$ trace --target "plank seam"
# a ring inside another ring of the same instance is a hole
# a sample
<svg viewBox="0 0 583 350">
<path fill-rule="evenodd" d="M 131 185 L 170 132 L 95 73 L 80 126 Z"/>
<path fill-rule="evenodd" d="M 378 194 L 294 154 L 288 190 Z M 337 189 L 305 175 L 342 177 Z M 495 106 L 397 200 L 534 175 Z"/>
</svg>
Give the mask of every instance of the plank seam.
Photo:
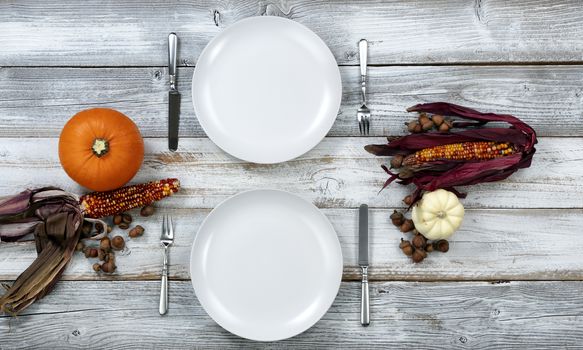
<svg viewBox="0 0 583 350">
<path fill-rule="evenodd" d="M 583 61 L 507 61 L 499 62 L 477 61 L 469 61 L 467 62 L 437 62 L 417 63 L 413 62 L 395 63 L 368 63 L 367 67 L 430 67 L 434 66 L 438 67 L 473 66 L 479 67 L 498 66 L 571 66 L 583 65 Z M 71 65 L 0 65 L 0 68 L 89 68 L 118 68 L 122 69 L 126 68 L 167 68 L 167 65 L 81 65 L 79 66 Z M 359 67 L 359 64 L 350 64 L 340 63 L 338 67 Z M 194 68 L 196 65 L 177 65 L 178 68 Z"/>
</svg>

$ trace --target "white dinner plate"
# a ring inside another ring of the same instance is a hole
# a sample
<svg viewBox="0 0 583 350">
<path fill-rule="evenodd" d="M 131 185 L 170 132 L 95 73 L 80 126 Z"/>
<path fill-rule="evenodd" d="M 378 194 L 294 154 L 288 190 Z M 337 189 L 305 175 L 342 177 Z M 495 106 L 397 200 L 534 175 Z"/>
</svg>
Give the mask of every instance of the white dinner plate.
<svg viewBox="0 0 583 350">
<path fill-rule="evenodd" d="M 202 52 L 195 67 L 192 86 L 193 103 L 198 120 L 209 138 L 223 150 L 242 160 L 258 163 L 279 163 L 298 157 L 316 146 L 330 130 L 336 118 L 341 102 L 342 89 L 340 74 L 336 61 L 326 44 L 314 33 L 299 23 L 280 17 L 261 16 L 248 18 L 235 23 L 215 37 Z"/>
<path fill-rule="evenodd" d="M 225 329 L 239 336 L 257 341 L 273 341 L 292 337 L 310 328 L 326 313 L 337 295 L 342 277 L 343 263 L 341 249 L 336 233 L 328 220 L 314 205 L 291 193 L 275 190 L 254 190 L 241 193 L 226 200 L 214 209 L 203 222 L 193 243 L 190 266 L 191 278 L 197 298 L 210 317 Z"/>
</svg>

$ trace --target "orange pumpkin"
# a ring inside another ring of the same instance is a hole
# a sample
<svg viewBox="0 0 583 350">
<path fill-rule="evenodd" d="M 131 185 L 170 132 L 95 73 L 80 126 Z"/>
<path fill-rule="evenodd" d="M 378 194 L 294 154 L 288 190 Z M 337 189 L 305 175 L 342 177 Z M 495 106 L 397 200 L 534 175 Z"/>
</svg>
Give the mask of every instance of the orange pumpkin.
<svg viewBox="0 0 583 350">
<path fill-rule="evenodd" d="M 116 189 L 124 185 L 133 178 L 142 164 L 144 153 L 144 144 L 139 130 L 133 121 L 123 114 L 112 109 L 102 108 L 95 108 L 82 111 L 73 116 L 66 124 L 61 133 L 59 143 L 59 156 L 61 164 L 65 171 L 71 178 L 82 186 L 94 191 L 104 191 Z"/>
</svg>

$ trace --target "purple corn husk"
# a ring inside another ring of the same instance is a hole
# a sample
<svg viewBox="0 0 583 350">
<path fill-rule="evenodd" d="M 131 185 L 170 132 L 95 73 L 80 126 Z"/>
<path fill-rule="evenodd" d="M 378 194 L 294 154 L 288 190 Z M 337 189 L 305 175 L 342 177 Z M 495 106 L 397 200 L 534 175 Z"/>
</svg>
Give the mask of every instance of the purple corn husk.
<svg viewBox="0 0 583 350">
<path fill-rule="evenodd" d="M 0 200 L 0 241 L 13 241 L 34 239 L 38 255 L 34 262 L 24 271 L 0 298 L 0 311 L 15 315 L 48 293 L 59 279 L 71 258 L 80 237 L 80 228 L 83 221 L 83 215 L 77 196 L 56 188 L 48 187 L 24 191 L 19 194 Z"/>
<path fill-rule="evenodd" d="M 20 220 L 10 223 L 0 224 L 0 233 L 1 241 L 6 242 L 12 242 L 25 239 L 29 239 L 32 237 L 25 237 L 33 233 L 36 226 L 40 221 L 38 218 L 28 218 Z"/>
<path fill-rule="evenodd" d="M 453 127 L 462 129 L 472 127 L 482 126 L 490 122 L 504 122 L 510 124 L 509 128 L 496 127 L 492 128 L 473 128 L 460 131 L 444 133 L 432 132 L 409 135 L 392 140 L 388 144 L 376 145 L 367 145 L 364 149 L 373 154 L 379 156 L 390 156 L 399 155 L 406 156 L 422 149 L 443 145 L 464 142 L 485 141 L 504 142 L 513 143 L 515 154 L 493 159 L 476 161 L 438 160 L 425 164 L 417 169 L 409 169 L 405 172 L 396 173 L 389 170 L 386 166 L 382 166 L 389 176 L 382 189 L 394 181 L 404 185 L 413 184 L 417 187 L 413 194 L 414 202 L 420 199 L 422 191 L 432 191 L 440 188 L 450 190 L 462 197 L 466 195 L 457 191 L 454 187 L 503 180 L 519 169 L 529 167 L 536 150 L 533 146 L 537 143 L 536 132 L 531 127 L 514 116 L 489 113 L 482 113 L 472 109 L 448 103 L 440 102 L 437 103 L 420 104 L 407 109 L 408 111 L 423 112 L 448 116 L 454 116 L 465 119 L 473 120 L 475 122 L 455 121 Z"/>
<path fill-rule="evenodd" d="M 0 199 L 0 241 L 16 241 L 26 238 L 28 239 L 35 229 L 36 225 L 42 222 L 52 215 L 64 211 L 71 211 L 75 212 L 80 210 L 77 196 L 56 188 L 48 187 L 31 190 L 26 190 L 16 195 Z"/>
<path fill-rule="evenodd" d="M 0 199 L 0 219 L 4 216 L 13 215 L 24 211 L 28 208 L 29 204 L 29 200 L 32 193 L 32 190 L 26 190 L 16 195 Z"/>
</svg>

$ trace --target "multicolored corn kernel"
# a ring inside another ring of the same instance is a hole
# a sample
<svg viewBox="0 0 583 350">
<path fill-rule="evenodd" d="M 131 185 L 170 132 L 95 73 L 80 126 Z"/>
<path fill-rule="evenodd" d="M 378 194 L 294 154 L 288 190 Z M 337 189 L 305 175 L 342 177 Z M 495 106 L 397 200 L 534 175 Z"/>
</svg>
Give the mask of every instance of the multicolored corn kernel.
<svg viewBox="0 0 583 350">
<path fill-rule="evenodd" d="M 147 183 L 123 187 L 115 190 L 104 192 L 94 192 L 83 195 L 80 199 L 81 207 L 86 218 L 101 218 L 125 212 L 131 209 L 145 206 L 171 195 L 179 190 L 180 184 L 178 180 L 171 178 Z"/>
<path fill-rule="evenodd" d="M 485 141 L 483 142 L 466 142 L 436 146 L 424 149 L 416 152 L 406 157 L 402 163 L 405 166 L 410 166 L 421 165 L 429 162 L 443 160 L 475 161 L 488 160 L 501 157 L 515 153 L 515 151 L 511 143 L 489 142 Z"/>
</svg>

